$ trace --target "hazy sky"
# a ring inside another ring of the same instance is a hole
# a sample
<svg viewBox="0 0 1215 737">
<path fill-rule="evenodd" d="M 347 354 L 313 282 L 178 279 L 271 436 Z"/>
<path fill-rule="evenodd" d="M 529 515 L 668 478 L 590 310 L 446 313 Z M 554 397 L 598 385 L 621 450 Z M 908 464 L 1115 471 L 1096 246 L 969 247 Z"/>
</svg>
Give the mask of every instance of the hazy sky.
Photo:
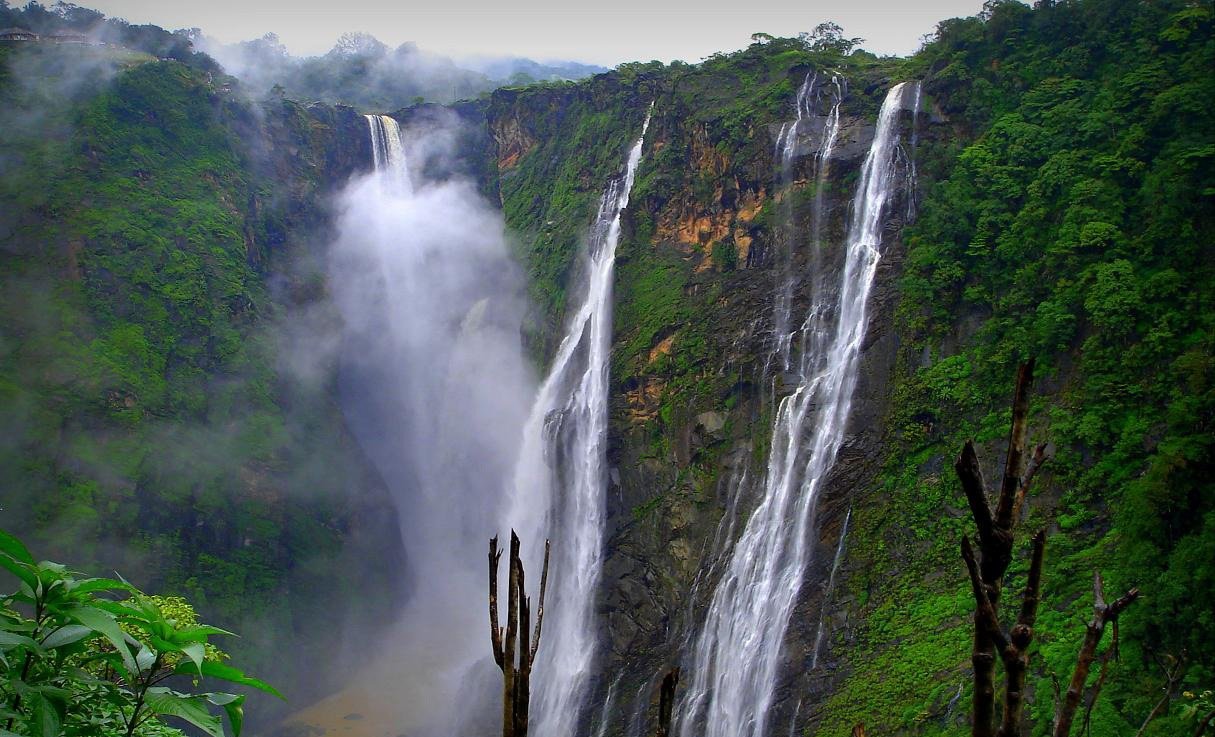
<svg viewBox="0 0 1215 737">
<path fill-rule="evenodd" d="M 612 66 L 625 61 L 682 59 L 693 63 L 716 51 L 731 51 L 749 44 L 750 33 L 760 31 L 779 36 L 793 36 L 829 19 L 841 24 L 848 36 L 866 38 L 865 48 L 880 54 L 907 54 L 917 50 L 921 36 L 931 32 L 942 19 L 978 13 L 983 0 L 835 0 L 600 0 L 592 4 L 570 0 L 526 0 L 522 2 L 497 2 L 493 0 L 443 0 L 424 4 L 411 0 L 79 0 L 79 4 L 137 23 L 153 23 L 170 29 L 197 27 L 224 42 L 252 39 L 273 30 L 295 55 L 323 54 L 344 31 L 367 31 L 391 46 L 414 40 L 424 49 L 455 55 L 512 54 L 541 59 L 573 59 Z"/>
</svg>

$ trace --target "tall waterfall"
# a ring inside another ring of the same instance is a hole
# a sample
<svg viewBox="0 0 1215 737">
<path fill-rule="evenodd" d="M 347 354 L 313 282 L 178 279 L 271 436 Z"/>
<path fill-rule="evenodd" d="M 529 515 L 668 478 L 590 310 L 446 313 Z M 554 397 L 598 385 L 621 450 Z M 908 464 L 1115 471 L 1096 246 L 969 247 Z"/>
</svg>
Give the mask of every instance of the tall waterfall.
<svg viewBox="0 0 1215 737">
<path fill-rule="evenodd" d="M 629 151 L 623 173 L 612 179 L 604 193 L 589 238 L 586 292 L 568 324 L 547 377 L 543 381 L 523 433 L 523 446 L 514 477 L 515 509 L 510 519 L 535 549 L 546 535 L 553 543 L 548 598 L 535 671 L 538 675 L 532 710 L 533 730 L 540 737 L 562 737 L 576 733 L 596 649 L 593 603 L 601 572 L 606 480 L 606 444 L 608 401 L 608 367 L 612 327 L 612 283 L 622 213 L 628 203 L 649 122 L 648 113 L 641 134 Z M 548 518 L 540 521 L 536 509 L 548 509 Z"/>
<path fill-rule="evenodd" d="M 821 250 L 819 226 L 822 216 L 824 186 L 829 170 L 829 162 L 838 138 L 840 105 L 846 89 L 841 75 L 832 74 L 827 85 L 819 86 L 817 72 L 807 74 L 795 97 L 796 118 L 782 124 L 775 146 L 774 157 L 779 163 L 778 187 L 784 192 L 781 202 L 780 251 L 780 280 L 774 300 L 774 347 L 769 355 L 765 375 L 776 363 L 776 369 L 783 374 L 791 371 L 792 342 L 797 333 L 790 326 L 793 292 L 798 279 L 792 268 L 797 242 L 793 221 L 793 207 L 789 189 L 793 182 L 793 164 L 802 143 L 802 135 L 824 92 L 824 86 L 831 100 L 830 109 L 818 131 L 820 143 L 814 161 L 816 183 L 811 238 L 811 257 L 816 263 Z M 816 267 L 812 276 L 816 277 L 821 270 Z"/>
<path fill-rule="evenodd" d="M 398 629 L 386 636 L 378 662 L 360 668 L 356 692 L 377 695 L 385 702 L 373 708 L 402 732 L 421 736 L 478 733 L 501 707 L 486 639 L 484 548 L 489 531 L 499 528 L 506 512 L 501 485 L 512 473 L 535 386 L 520 341 L 526 294 L 523 275 L 512 259 L 501 214 L 469 182 L 453 177 L 433 182 L 424 175 L 426 161 L 451 155 L 449 132 L 439 122 L 406 138 L 392 117 L 367 116 L 375 170 L 351 181 L 337 199 L 336 238 L 331 248 L 328 280 L 340 318 L 332 350 L 340 364 L 341 401 L 350 426 L 395 500 L 404 544 L 404 569 L 399 573 L 406 598 Z"/>
<path fill-rule="evenodd" d="M 897 122 L 907 84 L 898 84 L 888 92 L 880 112 L 875 136 L 863 166 L 847 232 L 844 268 L 838 290 L 819 290 L 801 328 L 800 384 L 777 407 L 772 430 L 771 449 L 757 504 L 732 552 L 731 559 L 709 603 L 705 621 L 690 653 L 692 680 L 677 709 L 678 731 L 682 737 L 762 737 L 767 734 L 769 715 L 784 639 L 810 557 L 809 533 L 818 496 L 843 440 L 857 374 L 859 353 L 866 324 L 866 304 L 880 257 L 883 215 L 896 186 Z"/>
</svg>

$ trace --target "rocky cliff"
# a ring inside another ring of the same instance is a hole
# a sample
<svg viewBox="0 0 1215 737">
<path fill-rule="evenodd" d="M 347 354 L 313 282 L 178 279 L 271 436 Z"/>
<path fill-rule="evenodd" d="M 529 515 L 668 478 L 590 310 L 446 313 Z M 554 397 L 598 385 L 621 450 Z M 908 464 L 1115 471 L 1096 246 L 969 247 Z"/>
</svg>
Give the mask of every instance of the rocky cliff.
<svg viewBox="0 0 1215 737">
<path fill-rule="evenodd" d="M 789 274 L 793 276 L 794 315 L 804 315 L 809 303 L 811 261 L 820 262 L 828 283 L 838 282 L 843 241 L 857 174 L 873 135 L 873 115 L 891 81 L 875 69 L 860 74 L 842 107 L 840 136 L 824 186 L 820 228 L 824 252 L 816 259 L 810 239 L 816 183 L 813 171 L 820 141 L 814 138 L 830 107 L 822 100 L 796 149 L 790 187 L 778 185 L 780 161 L 774 154 L 781 123 L 792 117 L 794 93 L 814 67 L 806 55 L 788 55 L 777 64 L 765 50 L 755 49 L 734 64 L 690 70 L 646 70 L 598 78 L 598 87 L 495 94 L 489 106 L 488 121 L 500 170 L 504 207 L 516 229 L 539 234 L 528 263 L 565 254 L 558 268 L 542 263 L 533 269 L 534 278 L 577 272 L 577 226 L 596 190 L 619 163 L 623 143 L 652 101 L 653 118 L 619 253 L 612 377 L 608 543 L 602 594 L 598 606 L 605 650 L 586 729 L 597 729 L 603 713 L 609 713 L 606 734 L 630 734 L 653 721 L 657 684 L 668 667 L 679 663 L 704 615 L 703 608 L 753 499 L 736 497 L 742 477 L 762 474 L 774 402 L 786 388 L 765 364 L 772 350 L 774 297 Z M 787 724 L 803 698 L 812 701 L 829 690 L 836 661 L 829 654 L 812 674 L 808 664 L 842 520 L 857 494 L 876 474 L 897 343 L 891 329 L 902 248 L 899 232 L 912 203 L 905 188 L 892 206 L 849 438 L 817 513 L 814 563 L 794 622 L 776 720 Z M 539 197 L 527 202 L 526 177 L 570 181 L 583 207 L 565 224 L 548 215 Z M 796 235 L 787 261 L 777 232 L 788 225 Z M 595 140 L 613 143 L 586 151 L 587 130 L 598 123 Z M 925 115 L 918 124 L 929 135 L 933 116 Z M 902 123 L 909 131 L 915 123 L 909 110 Z M 816 724 L 814 715 L 803 714 L 801 724 Z M 553 150 L 571 151 L 566 160 L 554 156 Z M 597 111 L 578 116 L 580 104 Z"/>
<path fill-rule="evenodd" d="M 49 557 L 100 572 L 116 570 L 144 588 L 186 594 L 212 622 L 250 635 L 242 665 L 276 680 L 296 699 L 307 699 L 330 685 L 305 667 L 340 650 L 341 624 L 365 628 L 386 617 L 398 596 L 399 532 L 383 485 L 347 432 L 323 365 L 300 336 L 325 324 L 323 281 L 318 281 L 327 218 L 325 195 L 369 161 L 364 120 L 351 109 L 244 99 L 228 80 L 173 62 L 91 49 L 5 50 L 5 91 L 12 104 L 4 112 L 0 289 L 0 379 L 5 439 L 0 455 L 5 528 L 20 532 Z M 56 100 L 40 97 L 54 87 L 62 93 Z"/>
<path fill-rule="evenodd" d="M 652 729 L 660 675 L 684 659 L 723 558 L 749 512 L 749 499 L 735 497 L 739 478 L 762 470 L 774 401 L 785 387 L 763 364 L 772 344 L 772 315 L 783 269 L 807 274 L 814 188 L 812 140 L 796 151 L 790 188 L 778 187 L 775 139 L 807 71 L 839 70 L 849 81 L 841 140 L 823 191 L 822 265 L 838 270 L 838 246 L 881 96 L 895 80 L 924 79 L 923 105 L 908 154 L 919 175 L 890 208 L 849 431 L 814 518 L 814 555 L 789 632 L 771 723 L 773 730 L 845 735 L 859 722 L 889 734 L 961 734 L 966 728 L 969 602 L 956 541 L 971 525 L 949 464 L 965 438 L 976 437 L 993 476 L 1001 460 L 1011 378 L 1018 360 L 1038 356 L 1032 437 L 1056 454 L 1028 507 L 1025 525 L 1048 530 L 1047 596 L 1032 673 L 1030 719 L 1040 732 L 1051 719 L 1050 682 L 1067 679 L 1087 608 L 1093 567 L 1121 588 L 1153 582 L 1162 599 L 1127 615 L 1122 644 L 1136 665 L 1112 670 L 1092 724 L 1112 735 L 1138 727 L 1153 705 L 1152 659 L 1187 651 L 1208 664 L 1209 648 L 1158 623 L 1202 608 L 1187 594 L 1210 570 L 1184 562 L 1210 545 L 1209 523 L 1169 512 L 1195 504 L 1212 446 L 1201 438 L 1211 406 L 1209 300 L 1173 288 L 1179 278 L 1195 288 L 1209 271 L 1212 216 L 1208 175 L 1183 163 L 1212 140 L 1211 120 L 1188 106 L 1199 58 L 1210 59 L 1208 12 L 1093 2 L 995 8 L 981 17 L 943 23 L 934 42 L 909 62 L 829 55 L 777 41 L 689 66 L 627 65 L 582 85 L 495 92 L 485 108 L 507 223 L 520 234 L 540 314 L 538 330 L 551 336 L 578 271 L 579 233 L 651 102 L 654 115 L 618 252 L 610 443 L 609 538 L 599 611 L 604 660 L 585 719 L 588 733 L 607 715 L 605 734 L 643 734 Z M 786 216 L 803 239 L 785 267 L 780 229 Z M 1158 35 L 1084 24 L 1115 19 Z M 793 315 L 806 308 L 806 282 L 795 282 Z M 1179 723 L 1176 714 L 1151 725 L 1161 735 Z"/>
</svg>

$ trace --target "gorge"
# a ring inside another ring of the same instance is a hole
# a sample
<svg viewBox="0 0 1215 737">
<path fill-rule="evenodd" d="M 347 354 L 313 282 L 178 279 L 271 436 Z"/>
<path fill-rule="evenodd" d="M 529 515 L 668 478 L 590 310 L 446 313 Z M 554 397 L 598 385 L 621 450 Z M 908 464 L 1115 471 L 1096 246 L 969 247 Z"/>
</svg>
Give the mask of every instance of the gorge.
<svg viewBox="0 0 1215 737">
<path fill-rule="evenodd" d="M 993 478 L 1004 451 L 1011 377 L 1022 359 L 1038 359 L 1029 438 L 1051 449 L 1022 525 L 1048 531 L 1045 585 L 1030 672 L 1026 735 L 1049 733 L 1055 682 L 1066 681 L 1090 609 L 1093 568 L 1114 588 L 1145 592 L 1120 621 L 1121 662 L 1109 659 L 1089 721 L 1092 735 L 1134 734 L 1159 701 L 1167 657 L 1187 663 L 1144 736 L 1193 733 L 1186 709 L 1211 682 L 1215 658 L 1208 635 L 1215 538 L 1211 528 L 1212 306 L 1212 14 L 1204 4 L 1089 1 L 991 4 L 979 17 L 945 21 L 915 56 L 877 58 L 838 36 L 757 39 L 745 49 L 692 64 L 629 63 L 579 81 L 501 87 L 470 101 L 373 110 L 251 94 L 204 59 L 97 48 L 2 47 L 7 108 L 0 148 L 0 388 L 4 413 L 2 526 L 55 560 L 189 598 L 206 620 L 242 633 L 233 661 L 279 685 L 289 703 L 249 698 L 246 731 L 286 737 L 498 734 L 502 693 L 486 632 L 485 541 L 517 530 L 534 597 L 546 538 L 553 552 L 532 686 L 531 735 L 653 735 L 663 677 L 679 667 L 672 733 L 682 737 L 882 734 L 969 735 L 971 594 L 957 544 L 973 524 L 951 466 L 964 439 L 974 438 Z M 1014 563 L 1005 586 L 1021 587 L 1027 568 Z"/>
</svg>

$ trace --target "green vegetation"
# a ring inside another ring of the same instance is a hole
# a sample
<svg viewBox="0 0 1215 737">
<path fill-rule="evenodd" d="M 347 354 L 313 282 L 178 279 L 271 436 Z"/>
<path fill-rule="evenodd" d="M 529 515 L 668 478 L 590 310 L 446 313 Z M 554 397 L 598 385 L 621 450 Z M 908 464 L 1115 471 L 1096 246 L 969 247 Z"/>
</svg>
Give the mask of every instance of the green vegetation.
<svg viewBox="0 0 1215 737">
<path fill-rule="evenodd" d="M 211 637 L 233 633 L 199 623 L 192 607 L 182 598 L 149 596 L 122 580 L 83 577 L 60 564 L 47 561 L 36 562 L 24 544 L 0 530 L 0 564 L 20 585 L 16 592 L 0 596 L 0 717 L 4 721 L 4 733 L 45 737 L 133 737 L 168 737 L 182 733 L 167 726 L 169 717 L 185 721 L 212 737 L 224 737 L 223 723 L 212 707 L 222 709 L 234 737 L 241 735 L 245 695 L 222 692 L 195 692 L 201 682 L 219 682 L 251 688 L 282 697 L 273 687 L 223 662 L 229 657 L 210 642 Z"/>
<path fill-rule="evenodd" d="M 1110 591 L 1139 586 L 1145 595 L 1121 620 L 1121 661 L 1113 661 L 1089 727 L 1093 737 L 1134 733 L 1159 697 L 1158 656 L 1186 658 L 1181 696 L 1146 729 L 1147 737 L 1190 732 L 1209 710 L 1215 671 L 1215 551 L 1213 317 L 1215 27 L 1209 3 L 1076 0 L 1028 5 L 996 0 L 977 18 L 947 20 L 921 52 L 908 60 L 874 59 L 829 25 L 799 40 L 756 35 L 753 46 L 694 65 L 628 64 L 589 81 L 500 90 L 482 104 L 496 137 L 517 149 L 500 157 L 497 186 L 538 311 L 531 335 L 538 364 L 550 353 L 578 278 L 586 229 L 609 177 L 617 173 L 651 103 L 654 113 L 617 256 L 611 453 L 649 466 L 643 483 L 621 491 L 627 525 L 651 530 L 619 543 L 658 572 L 655 596 L 679 597 L 682 571 L 712 534 L 726 449 L 739 440 L 762 463 L 769 408 L 758 379 L 755 329 L 771 312 L 772 270 L 761 255 L 775 241 L 772 136 L 808 70 L 840 69 L 851 82 L 845 115 L 872 119 L 891 79 L 924 79 L 925 109 L 942 120 L 918 140 L 919 218 L 905 229 L 895 325 L 899 353 L 878 477 L 854 505 L 844 583 L 850 626 L 830 647 L 841 662 L 815 730 L 841 736 L 862 720 L 873 734 L 961 735 L 967 732 L 970 598 L 956 541 L 972 525 L 950 465 L 965 438 L 975 437 L 995 459 L 1008 423 L 1007 381 L 1018 361 L 1036 355 L 1039 371 L 1030 437 L 1054 448 L 1024 526 L 1049 530 L 1043 601 L 1031 664 L 1028 718 L 1042 735 L 1052 719 L 1052 682 L 1066 680 L 1090 605 L 1091 570 L 1101 568 Z M 0 461 L 6 523 L 51 549 L 121 566 L 145 587 L 184 593 L 224 624 L 250 618 L 274 634 L 249 647 L 252 662 L 268 662 L 299 621 L 322 621 L 335 600 L 391 600 L 387 582 L 348 563 L 353 529 L 377 487 L 343 429 L 328 387 L 307 386 L 284 374 L 271 326 L 288 318 L 288 292 L 324 292 L 320 278 L 271 290 L 270 263 L 282 264 L 294 222 L 322 220 L 316 199 L 326 115 L 281 98 L 257 107 L 235 98 L 189 49 L 149 31 L 145 52 L 85 49 L 0 50 L 0 90 L 12 104 L 0 115 L 0 315 Z M 5 663 L 32 658 L 49 706 L 8 706 L 25 732 L 43 734 L 54 717 L 70 732 L 84 729 L 60 702 L 57 663 L 81 657 L 97 631 L 53 647 L 4 639 Z M 89 603 L 128 625 L 106 656 L 127 668 L 127 685 L 149 675 L 126 665 L 121 653 L 159 617 L 185 624 L 192 615 L 119 586 L 129 604 Z M 696 439 L 698 414 L 730 409 L 724 427 Z M 815 185 L 799 183 L 783 194 L 803 220 Z M 838 170 L 826 185 L 844 204 L 856 172 Z M 1018 550 L 1005 590 L 1018 589 L 1028 556 Z M 257 151 L 270 128 L 287 155 Z M 107 730 L 131 724 L 128 712 L 110 709 Z M 303 662 L 324 646 L 308 639 L 292 656 Z M 4 18 L 23 12 L 52 25 L 73 22 L 0 6 Z M 316 85 L 345 85 L 353 67 Z M 80 580 L 52 565 L 36 575 Z"/>
<path fill-rule="evenodd" d="M 316 655 L 336 634 L 330 623 L 355 602 L 367 618 L 380 618 L 394 595 L 387 571 L 346 571 L 344 559 L 360 530 L 377 530 L 359 543 L 374 547 L 398 534 L 379 485 L 345 431 L 329 385 L 284 371 L 283 343 L 275 327 L 292 305 L 267 288 L 270 265 L 284 269 L 291 223 L 315 219 L 319 205 L 307 200 L 318 176 L 306 164 L 327 159 L 316 140 L 328 135 L 296 105 L 279 100 L 260 111 L 223 90 L 223 80 L 176 62 L 152 61 L 125 51 L 64 47 L 5 50 L 3 91 L 12 102 L 3 115 L 0 244 L 0 420 L 6 429 L 0 448 L 4 523 L 58 556 L 67 551 L 83 565 L 117 566 L 143 587 L 182 592 L 226 626 L 266 628 L 247 656 L 262 671 L 282 673 Z M 266 161 L 270 133 L 281 136 L 297 157 L 285 163 Z M 317 593 L 330 587 L 364 594 L 327 601 Z M 299 647 L 283 648 L 303 627 L 318 634 Z M 310 677 L 283 687 L 315 691 L 323 684 Z M 363 522 L 377 505 L 376 523 Z"/>
<path fill-rule="evenodd" d="M 906 231 L 907 253 L 897 328 L 904 342 L 893 411 L 893 447 L 883 477 L 857 521 L 850 548 L 863 556 L 864 577 L 853 589 L 868 600 L 845 687 L 828 703 L 830 734 L 843 734 L 860 719 L 877 733 L 906 728 L 924 734 L 964 734 L 963 725 L 943 719 L 953 686 L 924 691 L 923 678 L 959 685 L 968 669 L 967 603 L 957 541 L 968 525 L 962 495 L 948 467 L 965 437 L 998 442 L 1007 423 L 1006 384 L 1017 361 L 1037 355 L 1045 393 L 1035 405 L 1033 435 L 1054 445 L 1046 491 L 1032 501 L 1027 527 L 1049 528 L 1040 639 L 1031 664 L 1033 734 L 1045 734 L 1052 718 L 1051 681 L 1066 682 L 1091 601 L 1091 571 L 1101 568 L 1112 591 L 1141 586 L 1145 596 L 1122 618 L 1122 664 L 1114 664 L 1091 721 L 1091 735 L 1133 734 L 1155 704 L 1165 679 L 1154 660 L 1167 654 L 1188 660 L 1183 683 L 1196 691 L 1213 678 L 1215 503 L 1211 480 L 1215 391 L 1212 293 L 1215 234 L 1215 130 L 1207 102 L 1215 93 L 1215 48 L 1210 7 L 1182 2 L 1150 4 L 1089 0 L 1027 7 L 1015 2 L 990 3 L 982 17 L 943 22 L 935 39 L 912 62 L 956 133 L 951 140 L 924 144 L 920 150 L 922 201 L 918 222 Z M 1177 734 L 1183 728 L 1180 702 L 1148 727 L 1147 735 Z M 969 695 L 962 696 L 953 715 L 966 714 Z"/>
<path fill-rule="evenodd" d="M 56 2 L 50 8 L 36 0 L 31 0 L 21 7 L 10 7 L 8 0 L 0 0 L 0 28 L 18 27 L 46 36 L 58 33 L 82 34 L 93 40 L 107 43 L 157 58 L 176 60 L 204 72 L 218 73 L 220 69 L 214 60 L 192 48 L 198 29 L 171 32 L 151 24 L 133 25 L 119 18 L 106 18 L 103 13 L 68 2 Z"/>
</svg>

